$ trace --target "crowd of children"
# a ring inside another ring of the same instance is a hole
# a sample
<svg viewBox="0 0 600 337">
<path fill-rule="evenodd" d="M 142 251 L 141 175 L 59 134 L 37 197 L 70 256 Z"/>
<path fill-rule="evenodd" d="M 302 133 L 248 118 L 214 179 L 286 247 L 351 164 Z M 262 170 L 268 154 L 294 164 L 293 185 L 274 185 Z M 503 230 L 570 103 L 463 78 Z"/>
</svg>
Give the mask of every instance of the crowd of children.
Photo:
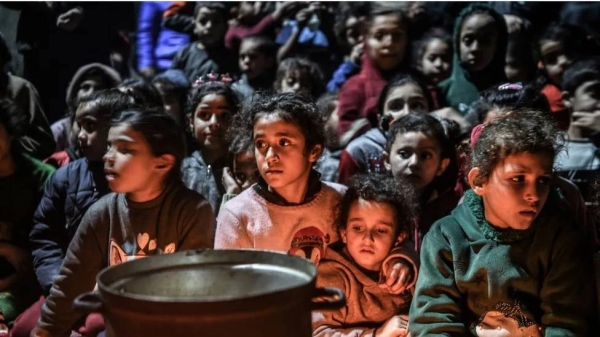
<svg viewBox="0 0 600 337">
<path fill-rule="evenodd" d="M 104 334 L 104 319 L 97 313 L 85 316 L 72 310 L 73 299 L 95 288 L 95 276 L 104 268 L 153 255 L 193 249 L 260 249 L 277 251 L 311 260 L 318 267 L 317 286 L 340 288 L 347 298 L 345 307 L 312 312 L 314 336 L 597 336 L 600 332 L 600 253 L 600 150 L 600 54 L 593 22 L 540 18 L 545 9 L 532 4 L 383 2 L 142 2 L 139 13 L 137 67 L 128 75 L 106 63 L 89 63 L 74 72 L 62 101 L 67 103 L 62 119 L 48 120 L 41 104 L 41 94 L 29 81 L 7 71 L 12 53 L 3 34 L 0 38 L 0 336 L 95 336 Z"/>
</svg>

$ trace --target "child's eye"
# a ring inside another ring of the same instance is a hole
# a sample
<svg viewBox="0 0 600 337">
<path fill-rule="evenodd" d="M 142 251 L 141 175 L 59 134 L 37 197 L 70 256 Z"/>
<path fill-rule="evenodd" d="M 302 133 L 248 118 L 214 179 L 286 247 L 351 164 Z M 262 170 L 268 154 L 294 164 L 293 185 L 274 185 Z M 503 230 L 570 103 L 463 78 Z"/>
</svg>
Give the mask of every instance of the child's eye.
<svg viewBox="0 0 600 337">
<path fill-rule="evenodd" d="M 407 159 L 412 155 L 407 151 L 402 151 L 402 150 L 398 152 L 398 155 L 403 159 Z"/>
<path fill-rule="evenodd" d="M 511 180 L 512 181 L 516 183 L 523 183 L 525 181 L 525 177 L 523 176 L 515 176 L 517 177 L 512 177 Z"/>
<path fill-rule="evenodd" d="M 425 109 L 426 111 L 425 106 L 422 102 L 415 102 L 411 104 L 410 108 L 413 110 L 420 111 L 424 111 Z"/>
<path fill-rule="evenodd" d="M 255 140 L 255 146 L 257 149 L 261 149 L 265 147 L 266 146 L 266 142 L 265 142 L 261 140 L 257 140 L 256 142 Z"/>
<path fill-rule="evenodd" d="M 362 227 L 359 225 L 354 225 L 350 227 L 352 228 L 351 229 L 354 231 L 361 231 Z"/>
<path fill-rule="evenodd" d="M 377 232 L 380 234 L 387 234 L 388 232 L 388 230 L 384 228 L 380 228 L 376 230 L 378 231 Z"/>
<path fill-rule="evenodd" d="M 464 38 L 463 36 L 463 43 L 467 45 L 469 45 L 473 42 L 473 38 L 469 36 L 465 36 Z"/>
<path fill-rule="evenodd" d="M 550 177 L 540 177 L 538 180 L 538 181 L 541 185 L 545 185 L 546 186 L 551 184 L 552 178 Z"/>
<path fill-rule="evenodd" d="M 212 115 L 212 113 L 202 111 L 197 114 L 198 118 L 199 118 L 204 121 L 209 121 L 211 119 Z"/>
<path fill-rule="evenodd" d="M 280 139 L 279 141 L 279 145 L 282 146 L 287 146 L 291 144 L 289 140 L 285 139 Z"/>
<path fill-rule="evenodd" d="M 426 153 L 422 153 L 421 156 L 422 159 L 429 159 L 433 158 L 433 154 L 428 152 L 424 152 Z"/>
</svg>

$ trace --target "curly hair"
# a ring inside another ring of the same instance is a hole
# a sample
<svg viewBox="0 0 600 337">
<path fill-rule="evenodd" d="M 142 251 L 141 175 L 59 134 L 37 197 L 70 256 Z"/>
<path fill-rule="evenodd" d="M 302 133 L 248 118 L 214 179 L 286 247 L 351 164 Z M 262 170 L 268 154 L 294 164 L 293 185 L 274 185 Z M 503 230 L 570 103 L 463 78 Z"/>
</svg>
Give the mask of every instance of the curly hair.
<svg viewBox="0 0 600 337">
<path fill-rule="evenodd" d="M 471 162 L 471 167 L 479 168 L 479 173 L 475 180 L 475 184 L 486 182 L 494 169 L 501 161 L 511 155 L 523 153 L 546 155 L 553 160 L 562 149 L 564 144 L 564 138 L 553 120 L 541 111 L 521 109 L 512 111 L 493 120 L 484 126 L 473 150 Z"/>
<path fill-rule="evenodd" d="M 325 128 L 326 118 L 325 114 L 317 108 L 312 98 L 302 93 L 265 94 L 261 93 L 252 97 L 252 101 L 245 105 L 241 112 L 235 115 L 231 126 L 228 131 L 228 139 L 235 139 L 236 135 L 250 135 L 246 139 L 251 142 L 254 137 L 254 125 L 260 118 L 271 115 L 278 117 L 288 123 L 296 125 L 305 138 L 305 153 L 307 154 L 317 145 L 323 146 L 326 138 Z"/>
<path fill-rule="evenodd" d="M 389 204 L 395 211 L 395 237 L 402 233 L 411 234 L 417 213 L 417 196 L 413 187 L 408 181 L 402 178 L 395 178 L 388 174 L 360 174 L 352 177 L 348 184 L 348 188 L 337 208 L 337 218 L 336 222 L 338 234 L 342 230 L 346 229 L 349 213 L 353 203 L 359 199 L 381 203 Z"/>
<path fill-rule="evenodd" d="M 189 118 L 193 118 L 196 110 L 204 97 L 211 94 L 223 96 L 231 108 L 231 113 L 235 115 L 240 109 L 241 100 L 238 92 L 226 83 L 218 81 L 210 81 L 192 89 L 188 95 L 187 101 L 185 107 L 185 113 Z"/>
<path fill-rule="evenodd" d="M 276 78 L 274 84 L 274 90 L 280 93 L 282 82 L 289 73 L 298 72 L 305 74 L 309 78 L 311 87 L 309 94 L 315 99 L 319 98 L 323 92 L 324 93 L 326 88 L 324 76 L 318 64 L 305 58 L 299 57 L 291 57 L 283 60 L 279 65 L 276 74 Z"/>
</svg>

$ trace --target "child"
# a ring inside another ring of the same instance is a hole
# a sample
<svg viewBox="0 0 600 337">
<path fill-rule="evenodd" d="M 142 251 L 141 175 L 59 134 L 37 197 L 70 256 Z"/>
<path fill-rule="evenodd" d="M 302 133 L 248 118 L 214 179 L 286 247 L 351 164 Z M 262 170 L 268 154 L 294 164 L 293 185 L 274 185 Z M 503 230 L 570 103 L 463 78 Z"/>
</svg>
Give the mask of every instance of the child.
<svg viewBox="0 0 600 337">
<path fill-rule="evenodd" d="M 416 78 L 408 75 L 403 75 L 394 79 L 384 87 L 379 98 L 377 120 L 371 120 L 372 128 L 366 133 L 350 142 L 342 152 L 340 159 L 338 182 L 345 183 L 353 175 L 357 173 L 378 172 L 384 172 L 383 155 L 387 139 L 386 134 L 392 121 L 410 113 L 423 114 L 428 113 L 432 104 L 426 85 Z"/>
<path fill-rule="evenodd" d="M 77 136 L 82 152 L 82 157 L 61 168 L 49 179 L 40 202 L 33 216 L 33 226 L 29 234 L 29 241 L 37 280 L 42 288 L 42 297 L 14 322 L 13 336 L 28 336 L 39 318 L 41 306 L 48 295 L 51 287 L 59 272 L 67 249 L 75 234 L 83 216 L 89 207 L 110 191 L 108 184 L 104 175 L 104 165 L 102 158 L 106 150 L 110 120 L 131 106 L 130 97 L 116 90 L 101 90 L 82 98 L 75 114 L 74 121 L 80 130 Z"/>
<path fill-rule="evenodd" d="M 414 283 L 408 287 L 409 291 L 400 295 L 390 296 L 389 292 L 379 286 L 383 276 L 382 264 L 393 248 L 403 243 L 410 235 L 415 213 L 415 197 L 412 186 L 402 179 L 395 179 L 386 175 L 360 175 L 351 179 L 348 189 L 338 208 L 338 216 L 337 229 L 342 242 L 332 243 L 318 266 L 317 287 L 336 287 L 344 292 L 347 304 L 342 309 L 313 312 L 313 336 L 405 336 L 408 331 L 407 317 L 395 315 L 408 314 Z M 403 325 L 397 326 L 398 321 Z"/>
<path fill-rule="evenodd" d="M 239 55 L 239 67 L 242 74 L 241 78 L 232 86 L 242 95 L 244 99 L 248 99 L 255 92 L 261 90 L 267 90 L 272 87 L 274 80 L 276 68 L 276 46 L 272 40 L 264 36 L 248 36 L 243 39 L 240 46 Z"/>
<path fill-rule="evenodd" d="M 151 83 L 159 93 L 162 99 L 164 108 L 166 113 L 174 118 L 177 123 L 183 128 L 186 124 L 186 119 L 184 113 L 184 108 L 187 98 L 187 94 L 191 85 L 182 71 L 175 69 L 170 69 L 153 78 Z"/>
<path fill-rule="evenodd" d="M 154 112 L 150 110 L 128 110 L 112 122 L 108 137 L 108 150 L 104 157 L 106 178 L 113 193 L 106 195 L 88 209 L 70 245 L 60 271 L 41 310 L 41 317 L 32 336 L 62 336 L 68 333 L 81 315 L 72 311 L 72 301 L 78 295 L 94 288 L 96 275 L 103 268 L 155 254 L 165 254 L 192 249 L 209 248 L 213 247 L 214 231 L 214 215 L 208 203 L 197 193 L 189 190 L 181 184 L 180 165 L 185 153 L 182 133 L 174 120 L 163 112 Z"/>
<path fill-rule="evenodd" d="M 507 80 L 514 83 L 518 82 L 527 83 L 531 82 L 534 78 L 536 68 L 534 58 L 534 54 L 530 51 L 534 49 L 533 32 L 533 28 L 531 22 L 525 18 L 508 15 L 508 17 L 513 17 L 520 22 L 518 25 L 511 25 L 512 20 L 507 22 L 509 35 L 508 39 L 505 70 Z"/>
<path fill-rule="evenodd" d="M 340 48 L 344 54 L 344 62 L 340 64 L 327 85 L 327 92 L 338 92 L 346 81 L 360 70 L 361 61 L 364 49 L 363 38 L 364 22 L 369 10 L 369 3 L 365 2 L 340 2 L 338 8 L 335 19 L 334 30 Z"/>
<path fill-rule="evenodd" d="M 222 181 L 225 191 L 220 207 L 222 210 L 224 203 L 236 196 L 251 186 L 258 181 L 259 174 L 256 162 L 253 145 L 246 135 L 237 135 L 231 143 L 229 150 L 232 156 L 231 167 L 225 167 L 223 170 L 223 177 Z"/>
<path fill-rule="evenodd" d="M 591 201 L 590 188 L 600 172 L 600 160 L 598 156 L 597 137 L 593 126 L 587 125 L 575 117 L 571 117 L 571 122 L 567 132 L 568 136 L 565 146 L 565 151 L 560 153 L 556 160 L 556 170 L 558 174 L 576 184 L 579 188 L 585 200 Z M 576 62 L 564 72 L 562 84 L 564 104 L 572 111 L 581 114 L 594 112 L 600 109 L 600 59 L 589 59 Z"/>
<path fill-rule="evenodd" d="M 239 110 L 239 99 L 236 92 L 231 88 L 227 79 L 217 77 L 202 83 L 192 90 L 186 107 L 190 129 L 196 141 L 193 154 L 183 160 L 182 171 L 183 181 L 186 187 L 198 192 L 209 201 L 215 214 L 218 212 L 223 195 L 226 191 L 222 183 L 223 171 L 228 164 L 228 150 L 229 144 L 226 138 L 226 134 L 232 118 Z"/>
<path fill-rule="evenodd" d="M 441 29 L 433 29 L 424 34 L 422 38 L 414 43 L 412 48 L 413 54 L 413 67 L 428 83 L 427 89 L 432 97 L 433 104 L 431 108 L 433 110 L 441 109 L 445 104 L 436 87 L 438 83 L 446 79 L 451 74 L 452 44 L 451 36 L 445 31 Z"/>
<path fill-rule="evenodd" d="M 536 50 L 538 54 L 539 60 L 537 64 L 539 74 L 536 80 L 536 85 L 546 97 L 549 102 L 552 114 L 558 123 L 561 130 L 568 131 L 570 119 L 568 109 L 564 104 L 561 91 L 562 79 L 565 69 L 571 64 L 581 58 L 585 57 L 587 53 L 586 49 L 591 48 L 591 41 L 587 40 L 584 30 L 577 26 L 565 23 L 551 24 L 538 40 Z"/>
<path fill-rule="evenodd" d="M 424 238 L 421 254 L 421 267 L 410 312 L 410 328 L 412 336 L 429 336 L 433 334 L 526 336 L 586 336 L 592 334 L 591 325 L 596 316 L 594 284 L 591 274 L 591 255 L 568 211 L 563 208 L 563 197 L 552 185 L 552 170 L 554 159 L 560 148 L 559 131 L 542 112 L 520 111 L 501 116 L 484 126 L 474 146 L 471 170 L 468 177 L 472 189 L 466 192 L 462 203 L 447 217 L 435 223 Z"/>
<path fill-rule="evenodd" d="M 79 130 L 73 124 L 73 119 L 78 103 L 83 97 L 87 96 L 96 91 L 113 88 L 117 86 L 121 83 L 121 78 L 118 72 L 111 68 L 100 63 L 93 63 L 80 67 L 73 76 L 67 90 L 66 99 L 68 116 L 50 125 L 57 145 L 55 154 L 49 158 L 48 163 L 57 163 L 59 168 L 69 163 L 69 161 L 77 159 L 77 157 L 65 157 L 66 154 L 75 154 L 74 148 L 76 144 L 76 138 Z M 68 149 L 67 153 L 59 153 Z"/>
<path fill-rule="evenodd" d="M 505 19 L 488 5 L 480 4 L 473 4 L 463 10 L 456 21 L 454 36 L 454 57 L 451 76 L 438 85 L 447 103 L 462 115 L 466 114 L 469 105 L 478 98 L 480 92 L 494 85 L 506 82 L 505 69 L 505 63 L 508 34 Z"/>
<path fill-rule="evenodd" d="M 338 136 L 343 136 L 351 127 L 354 122 L 362 118 L 374 118 L 377 114 L 377 105 L 379 94 L 388 81 L 406 67 L 405 57 L 407 53 L 409 37 L 408 32 L 408 19 L 401 11 L 374 5 L 366 22 L 365 47 L 360 73 L 350 78 L 341 89 L 338 97 L 339 101 L 339 108 L 338 112 L 339 120 Z M 370 128 L 367 126 L 354 134 L 354 138 L 358 137 Z"/>
<path fill-rule="evenodd" d="M 323 94 L 316 103 L 318 109 L 326 116 L 328 116 L 325 126 L 326 139 L 323 154 L 318 161 L 316 167 L 317 171 L 321 174 L 321 180 L 331 182 L 338 182 L 338 176 L 340 157 L 343 149 L 348 144 L 343 144 L 343 141 L 337 137 L 337 126 L 338 122 L 337 109 L 338 102 L 336 92 L 328 92 Z"/>
<path fill-rule="evenodd" d="M 416 251 L 420 249 L 422 239 L 434 222 L 448 215 L 457 205 L 461 195 L 454 191 L 458 178 L 458 172 L 454 142 L 451 136 L 451 131 L 446 128 L 443 122 L 434 116 L 423 114 L 410 114 L 397 119 L 390 128 L 385 151 L 383 155 L 386 168 L 396 177 L 403 177 L 413 184 L 419 199 L 420 206 L 418 224 L 415 231 L 414 242 Z"/>
<path fill-rule="evenodd" d="M 279 65 L 277 69 L 274 85 L 274 90 L 278 93 L 296 92 L 303 91 L 311 96 L 316 100 L 321 94 L 325 92 L 325 87 L 323 74 L 317 64 L 305 58 L 289 58 L 282 61 Z"/>
<path fill-rule="evenodd" d="M 197 2 L 195 6 L 194 13 L 195 22 L 194 31 L 197 41 L 192 42 L 184 47 L 175 55 L 171 68 L 183 70 L 191 84 L 197 79 L 210 73 L 235 73 L 235 55 L 224 48 L 224 38 L 227 28 L 227 16 L 225 6 L 219 2 Z"/>
<path fill-rule="evenodd" d="M 32 272 L 28 240 L 28 235 L 31 228 L 31 218 L 41 197 L 46 182 L 55 169 L 24 153 L 19 143 L 19 137 L 23 135 L 28 126 L 27 116 L 18 110 L 16 104 L 7 99 L 0 99 L 0 335 L 7 333 L 15 318 L 39 296 L 39 287 Z"/>
<path fill-rule="evenodd" d="M 325 252 L 327 243 L 337 241 L 337 234 L 333 227 L 332 209 L 340 200 L 345 189 L 340 184 L 321 182 L 319 173 L 312 168 L 321 154 L 325 138 L 324 129 L 325 118 L 309 97 L 293 93 L 259 97 L 235 117 L 230 133 L 249 135 L 254 142 L 256 161 L 260 176 L 258 183 L 226 203 L 218 216 L 215 249 L 264 249 L 284 252 L 309 259 L 316 265 Z M 386 262 L 386 283 L 391 293 L 398 293 L 405 289 L 412 270 L 405 265 L 414 266 L 413 259 L 406 259 L 404 254 L 399 254 L 400 263 Z"/>
</svg>

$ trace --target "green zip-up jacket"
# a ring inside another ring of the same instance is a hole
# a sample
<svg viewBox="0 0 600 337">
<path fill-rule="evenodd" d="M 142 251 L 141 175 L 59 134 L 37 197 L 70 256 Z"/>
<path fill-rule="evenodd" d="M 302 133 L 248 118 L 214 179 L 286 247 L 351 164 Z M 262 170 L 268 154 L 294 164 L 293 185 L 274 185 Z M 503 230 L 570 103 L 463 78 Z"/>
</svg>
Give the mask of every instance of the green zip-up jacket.
<svg viewBox="0 0 600 337">
<path fill-rule="evenodd" d="M 410 329 L 412 337 L 425 336 L 487 336 L 491 332 L 504 332 L 506 336 L 593 336 L 591 324 L 596 316 L 595 295 L 591 254 L 580 233 L 571 221 L 570 215 L 563 207 L 562 195 L 553 189 L 544 208 L 530 228 L 522 231 L 509 229 L 501 230 L 492 227 L 485 219 L 482 198 L 471 191 L 466 192 L 464 200 L 450 215 L 436 222 L 424 238 L 421 254 L 421 265 L 410 312 Z"/>
</svg>

